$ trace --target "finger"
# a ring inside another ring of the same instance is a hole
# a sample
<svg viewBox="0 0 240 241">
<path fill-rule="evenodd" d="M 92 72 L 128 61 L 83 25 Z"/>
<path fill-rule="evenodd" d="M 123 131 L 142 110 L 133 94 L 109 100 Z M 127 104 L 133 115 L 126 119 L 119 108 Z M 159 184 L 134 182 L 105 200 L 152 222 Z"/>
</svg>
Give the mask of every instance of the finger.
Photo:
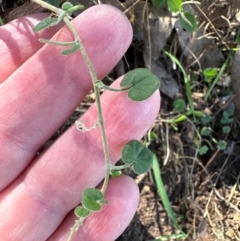
<svg viewBox="0 0 240 241">
<path fill-rule="evenodd" d="M 108 205 L 103 206 L 103 209 L 99 212 L 91 214 L 84 222 L 83 224 L 75 234 L 73 241 L 77 241 L 81 240 L 88 241 L 114 241 L 126 228 L 132 219 L 134 215 L 137 208 L 139 197 L 139 191 L 137 186 L 135 182 L 130 178 L 126 176 L 122 176 L 120 177 L 111 179 L 109 183 L 105 198 L 108 200 Z M 52 236 L 47 241 L 66 241 L 70 233 L 70 228 L 74 225 L 74 221 L 76 218 L 72 210 L 70 213 Z"/>
<path fill-rule="evenodd" d="M 92 87 L 90 75 L 79 51 L 74 54 L 67 57 L 59 54 L 61 48 L 53 46 L 46 45 L 34 55 L 3 83 L 0 87 L 0 144 L 0 191 L 19 175 L 32 159 L 37 151 L 64 122 L 79 104 Z M 99 79 L 103 78 L 117 63 L 128 47 L 131 41 L 132 35 L 132 30 L 130 24 L 124 14 L 115 8 L 109 5 L 98 5 L 87 10 L 76 19 L 74 21 L 75 26 L 78 30 Z M 62 30 L 54 38 L 67 41 L 72 40 L 72 36 L 66 28 Z"/>
<path fill-rule="evenodd" d="M 32 28 L 42 19 L 48 16 L 49 14 L 44 13 L 40 13 L 20 18 L 11 22 L 4 26 L 0 27 L 0 37 L 1 35 L 0 44 L 0 51 L 1 55 L 0 62 L 0 84 L 6 79 L 17 69 L 29 58 L 43 46 L 43 44 L 37 40 L 41 37 L 48 39 L 52 37 L 62 26 L 62 24 L 55 26 L 52 28 L 46 29 L 40 33 L 35 33 Z"/>
<path fill-rule="evenodd" d="M 5 217 L 1 222 L 0 235 L 5 241 L 11 231 L 13 233 L 12 240 L 17 241 L 23 240 L 27 241 L 38 240 L 44 240 L 49 237 L 60 224 L 67 213 L 75 207 L 81 200 L 81 196 L 82 192 L 85 188 L 97 186 L 104 176 L 105 170 L 103 151 L 99 129 L 90 132 L 82 133 L 73 126 L 66 132 L 42 155 L 36 159 L 25 173 L 16 180 L 0 197 L 2 200 L 0 207 L 0 216 Z M 120 158 L 122 146 L 132 139 L 140 139 L 151 125 L 158 114 L 160 101 L 158 92 L 145 101 L 139 102 L 133 102 L 127 98 L 127 93 L 119 93 L 105 92 L 102 97 L 103 109 L 103 115 L 105 120 L 106 132 L 110 154 L 110 160 L 114 163 Z M 84 123 L 89 126 L 97 120 L 96 115 L 96 104 L 87 111 L 83 118 Z M 113 86 L 114 87 L 119 87 L 120 78 Z"/>
</svg>

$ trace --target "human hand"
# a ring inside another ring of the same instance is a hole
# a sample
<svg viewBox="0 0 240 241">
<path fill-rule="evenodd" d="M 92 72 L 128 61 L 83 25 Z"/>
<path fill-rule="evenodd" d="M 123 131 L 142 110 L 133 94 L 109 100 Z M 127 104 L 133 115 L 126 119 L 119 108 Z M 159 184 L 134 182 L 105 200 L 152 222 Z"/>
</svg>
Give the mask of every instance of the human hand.
<svg viewBox="0 0 240 241">
<path fill-rule="evenodd" d="M 82 134 L 74 125 L 45 151 L 35 158 L 36 153 L 39 149 L 65 121 L 92 88 L 90 75 L 79 52 L 69 56 L 60 56 L 59 47 L 48 45 L 41 48 L 42 44 L 37 41 L 40 35 L 33 33 L 32 28 L 44 15 L 40 14 L 19 19 L 0 28 L 0 74 L 0 145 L 0 241 L 66 241 L 75 219 L 72 209 L 81 202 L 81 193 L 85 188 L 97 186 L 104 176 L 105 167 L 100 133 L 98 129 Z M 121 12 L 110 6 L 104 5 L 99 5 L 87 10 L 74 20 L 75 25 L 92 62 L 99 79 L 101 79 L 115 66 L 127 49 L 131 41 L 132 31 L 129 22 Z M 158 91 L 150 99 L 140 102 L 134 102 L 128 99 L 125 92 L 117 93 L 106 91 L 102 96 L 103 110 L 110 153 L 110 157 L 113 163 L 119 160 L 122 146 L 132 139 L 140 139 L 151 125 L 158 113 L 160 100 Z M 90 215 L 75 235 L 74 240 L 93 241 L 113 241 L 120 235 L 132 219 L 137 207 L 139 195 L 137 186 L 133 180 L 125 176 L 111 179 L 106 194 L 106 198 L 109 202 L 101 211 Z M 85 114 L 82 119 L 86 126 L 92 126 L 97 120 L 96 108 L 94 104 Z M 65 28 L 56 34 L 54 38 L 64 41 L 73 39 L 70 32 Z M 41 37 L 50 38 L 58 29 L 52 28 L 41 33 Z M 113 86 L 119 86 L 120 78 L 114 82 Z"/>
</svg>

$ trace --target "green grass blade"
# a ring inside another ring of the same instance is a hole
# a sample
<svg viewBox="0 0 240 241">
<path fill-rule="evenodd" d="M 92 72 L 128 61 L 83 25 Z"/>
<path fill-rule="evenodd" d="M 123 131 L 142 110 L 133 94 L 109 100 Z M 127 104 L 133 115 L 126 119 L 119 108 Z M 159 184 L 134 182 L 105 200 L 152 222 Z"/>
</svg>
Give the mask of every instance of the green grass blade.
<svg viewBox="0 0 240 241">
<path fill-rule="evenodd" d="M 206 101 L 208 98 L 213 89 L 220 78 L 228 65 L 230 60 L 231 54 L 228 54 L 228 56 L 226 60 L 222 66 L 219 72 L 214 80 L 212 84 L 208 90 L 206 95 L 204 99 Z"/>
<path fill-rule="evenodd" d="M 170 52 L 164 51 L 167 56 L 178 66 L 183 74 L 185 87 L 187 98 L 189 103 L 190 109 L 193 114 L 195 120 L 194 107 L 193 102 L 192 93 L 190 85 L 190 82 L 186 73 L 183 67 L 176 57 L 169 53 Z"/>
<path fill-rule="evenodd" d="M 154 175 L 158 190 L 159 194 L 165 209 L 166 209 L 168 215 L 172 222 L 175 226 L 176 227 L 178 227 L 176 218 L 175 217 L 173 210 L 168 198 L 163 182 L 161 176 L 160 169 L 157 158 L 156 154 L 153 154 L 153 171 Z"/>
<path fill-rule="evenodd" d="M 158 190 L 158 192 L 159 194 L 165 209 L 169 217 L 176 228 L 180 230 L 180 232 L 176 234 L 166 235 L 168 236 L 163 236 L 151 241 L 161 241 L 179 239 L 184 239 L 188 236 L 178 228 L 177 219 L 176 219 L 171 205 L 164 186 L 161 176 L 161 173 L 157 158 L 156 154 L 153 154 L 153 170 L 154 176 Z"/>
</svg>

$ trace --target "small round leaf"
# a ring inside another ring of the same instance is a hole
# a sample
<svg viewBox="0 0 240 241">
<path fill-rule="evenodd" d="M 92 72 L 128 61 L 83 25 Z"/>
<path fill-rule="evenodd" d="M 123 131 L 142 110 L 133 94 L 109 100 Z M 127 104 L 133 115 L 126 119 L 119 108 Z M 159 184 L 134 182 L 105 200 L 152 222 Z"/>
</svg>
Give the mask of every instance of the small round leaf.
<svg viewBox="0 0 240 241">
<path fill-rule="evenodd" d="M 223 140 L 222 140 L 218 142 L 217 147 L 218 149 L 222 150 L 226 150 L 227 146 L 227 142 Z"/>
<path fill-rule="evenodd" d="M 138 101 L 142 101 L 148 98 L 159 88 L 160 84 L 160 82 L 157 76 L 155 76 L 152 72 L 148 70 L 143 68 L 139 68 L 131 71 L 126 74 L 123 79 L 120 85 L 123 87 L 126 87 L 132 85 L 132 86 L 128 91 L 128 96 L 131 100 Z"/>
<path fill-rule="evenodd" d="M 73 4 L 69 2 L 64 2 L 62 6 L 61 7 L 62 9 L 67 11 L 68 10 L 73 7 Z"/>
<path fill-rule="evenodd" d="M 191 13 L 187 12 L 181 12 L 179 16 L 180 20 L 181 23 L 183 27 L 186 31 L 192 33 L 190 32 L 194 32 L 197 28 L 197 21 L 196 19 Z"/>
<path fill-rule="evenodd" d="M 103 205 L 104 203 L 104 197 L 103 193 L 99 190 L 95 188 L 89 188 L 84 190 L 83 195 L 82 204 L 85 209 L 92 211 L 97 211 L 101 210 L 102 203 Z"/>
<path fill-rule="evenodd" d="M 222 126 L 223 133 L 226 134 L 230 133 L 231 129 L 230 126 L 224 126 L 223 128 Z"/>
<path fill-rule="evenodd" d="M 201 136 L 211 136 L 211 132 L 209 128 L 205 126 L 205 127 L 202 128 L 200 132 Z"/>
<path fill-rule="evenodd" d="M 77 206 L 79 207 L 76 207 L 74 211 L 75 215 L 79 217 L 80 218 L 86 218 L 88 215 L 89 217 L 90 211 L 85 208 L 81 206 Z"/>
<path fill-rule="evenodd" d="M 179 99 L 175 100 L 173 104 L 174 108 L 174 111 L 179 112 L 183 112 L 186 108 L 186 102 L 182 99 Z"/>
<path fill-rule="evenodd" d="M 212 116 L 208 114 L 206 114 L 202 117 L 201 118 L 201 123 L 204 125 L 208 124 L 212 119 Z"/>
<path fill-rule="evenodd" d="M 99 190 L 95 188 L 87 188 L 89 189 L 85 189 L 83 193 L 83 197 L 85 197 L 92 200 L 98 201 L 103 199 L 104 197 L 103 193 Z"/>
<path fill-rule="evenodd" d="M 99 211 L 101 210 L 101 206 L 103 206 L 96 201 L 91 199 L 90 199 L 86 197 L 83 197 L 82 202 L 83 207 L 93 212 Z"/>
<path fill-rule="evenodd" d="M 133 168 L 135 173 L 140 174 L 147 172 L 151 167 L 152 166 L 153 156 L 151 151 L 147 148 L 140 142 L 136 140 L 133 140 L 129 142 L 123 147 L 122 154 L 122 159 L 124 163 L 129 164 L 133 164 Z"/>
<path fill-rule="evenodd" d="M 199 155 L 203 155 L 207 153 L 209 149 L 206 145 L 205 145 L 201 147 L 198 152 Z"/>
</svg>

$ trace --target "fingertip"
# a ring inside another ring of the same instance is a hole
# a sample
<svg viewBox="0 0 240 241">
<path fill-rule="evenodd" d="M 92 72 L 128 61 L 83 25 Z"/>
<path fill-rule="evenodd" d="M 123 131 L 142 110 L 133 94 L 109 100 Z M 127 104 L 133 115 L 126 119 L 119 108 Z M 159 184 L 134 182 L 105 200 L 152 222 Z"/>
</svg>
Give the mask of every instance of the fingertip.
<svg viewBox="0 0 240 241">
<path fill-rule="evenodd" d="M 124 175 L 119 177 L 111 178 L 109 182 L 105 197 L 109 203 L 106 206 L 105 204 L 100 212 L 93 213 L 85 220 L 83 224 L 75 234 L 73 241 L 83 240 L 86 241 L 111 241 L 116 240 L 127 227 L 131 221 L 136 211 L 139 201 L 139 190 L 137 185 L 133 179 Z M 71 212 L 55 233 L 47 241 L 63 241 L 67 240 L 71 226 L 73 226 L 75 217 L 72 212 Z"/>
<path fill-rule="evenodd" d="M 86 10 L 73 20 L 75 26 L 78 30 L 84 46 L 87 50 L 90 59 L 94 59 L 94 64 L 95 70 L 98 74 L 104 64 L 105 66 L 105 62 L 103 62 L 103 56 L 107 54 L 108 56 L 108 65 L 115 65 L 122 57 L 129 47 L 132 41 L 133 32 L 132 27 L 129 21 L 122 11 L 110 5 L 104 4 L 99 4 L 101 5 L 96 5 Z M 103 75 L 98 76 L 100 79 L 104 77 Z M 96 46 L 101 46 L 101 48 L 96 48 Z"/>
</svg>

